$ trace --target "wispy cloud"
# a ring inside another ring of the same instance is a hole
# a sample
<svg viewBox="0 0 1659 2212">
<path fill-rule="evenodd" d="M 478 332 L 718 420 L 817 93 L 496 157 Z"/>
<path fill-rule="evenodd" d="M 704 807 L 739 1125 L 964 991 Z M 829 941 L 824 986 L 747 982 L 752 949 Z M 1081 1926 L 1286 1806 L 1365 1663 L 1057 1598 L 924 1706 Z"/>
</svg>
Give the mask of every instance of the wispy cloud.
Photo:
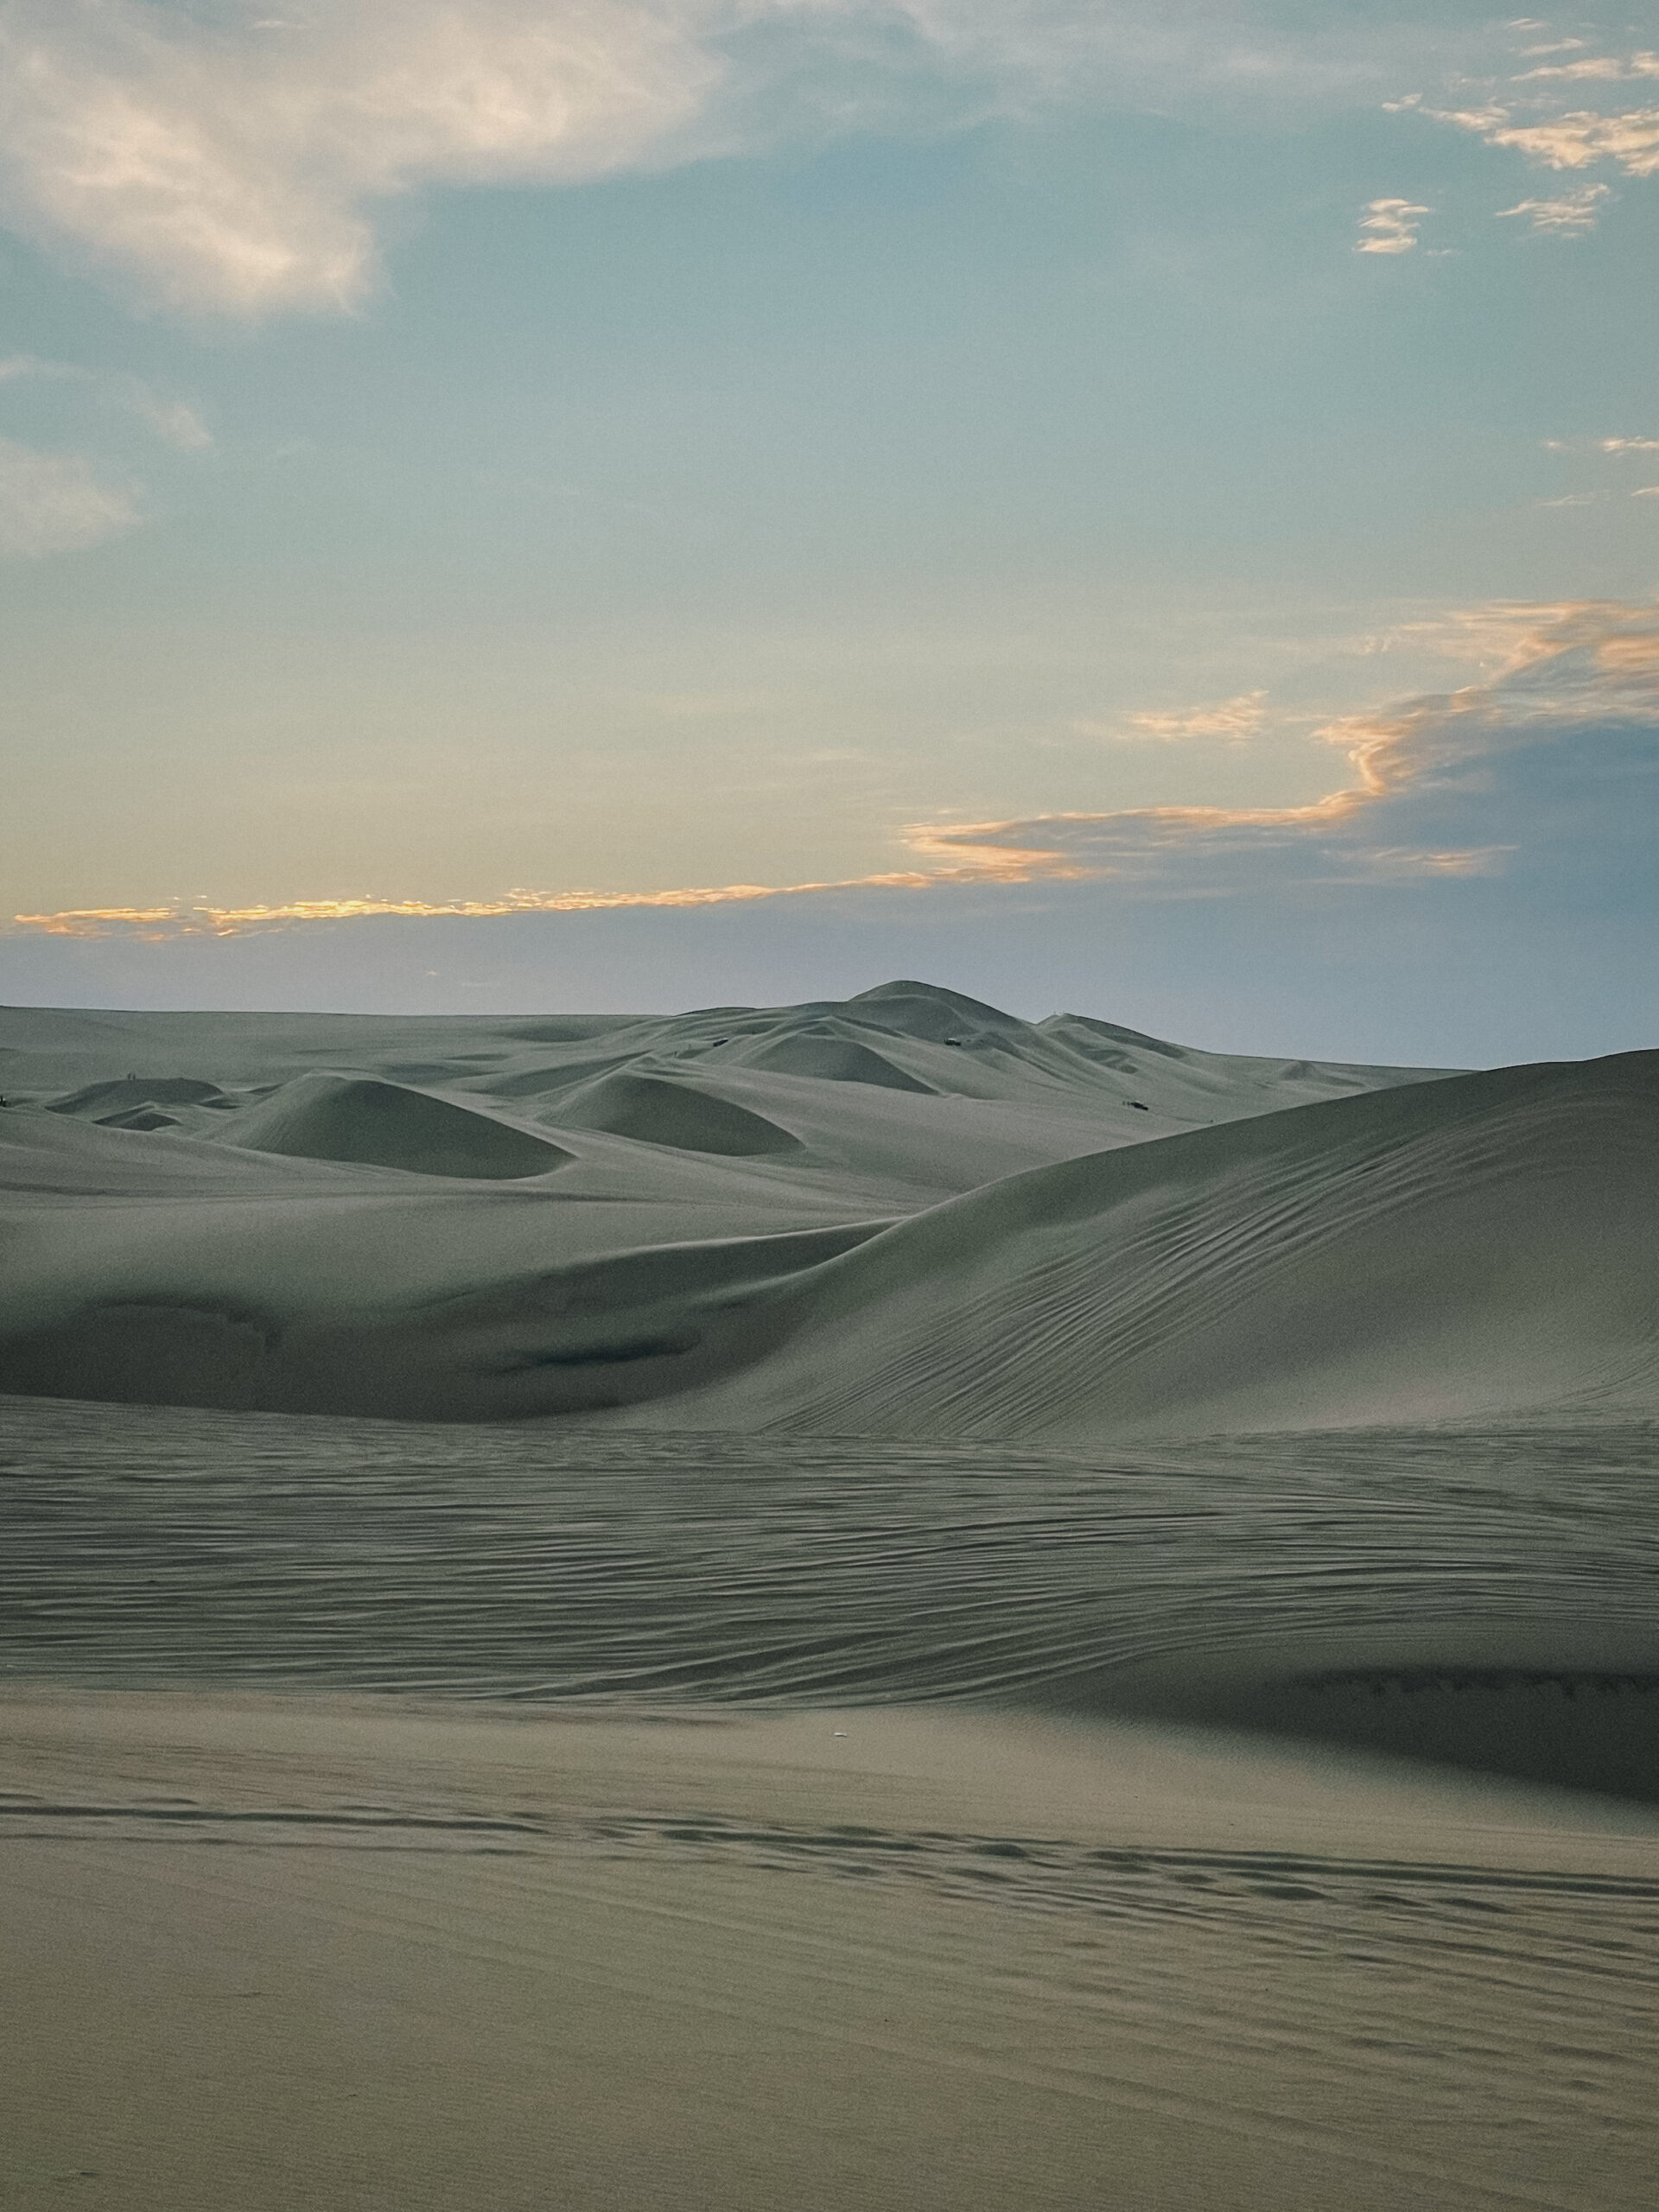
<svg viewBox="0 0 1659 2212">
<path fill-rule="evenodd" d="M 131 490 L 100 480 L 89 459 L 81 454 L 45 452 L 0 437 L 0 556 L 31 559 L 88 548 L 135 526 L 142 518 Z"/>
<path fill-rule="evenodd" d="M 1236 696 L 1229 700 L 1176 713 L 1150 711 L 1133 713 L 1125 717 L 1128 729 L 1137 735 L 1173 742 L 1192 738 L 1212 737 L 1241 742 L 1260 731 L 1267 714 L 1268 692 L 1259 690 Z"/>
<path fill-rule="evenodd" d="M 1613 196 L 1610 187 L 1598 181 L 1553 198 L 1529 198 L 1498 212 L 1499 219 L 1528 216 L 1535 232 L 1567 236 L 1583 235 L 1593 231 L 1603 206 Z"/>
<path fill-rule="evenodd" d="M 374 238 L 365 204 L 429 180 L 579 179 L 640 160 L 694 113 L 723 67 L 708 35 L 734 24 L 739 10 L 689 0 L 665 6 L 596 0 L 577 13 L 514 0 L 479 0 L 461 10 L 440 0 L 343 0 L 272 35 L 234 6 L 210 19 L 127 0 L 9 0 L 0 11 L 0 142 L 5 148 L 6 194 L 15 221 L 136 273 L 173 305 L 232 312 L 350 307 L 372 281 Z"/>
<path fill-rule="evenodd" d="M 1609 160 L 1628 176 L 1640 178 L 1659 174 L 1659 107 L 1648 107 L 1611 116 L 1582 110 L 1535 124 L 1516 124 L 1497 111 L 1491 119 L 1448 115 L 1438 118 L 1478 129 L 1487 145 L 1516 149 L 1539 165 L 1559 170 L 1580 169 Z"/>
<path fill-rule="evenodd" d="M 0 358 L 0 384 L 34 380 L 74 384 L 90 390 L 105 404 L 132 415 L 164 443 L 181 451 L 202 451 L 213 446 L 213 435 L 194 410 L 183 401 L 166 399 L 140 378 L 128 373 L 93 371 L 82 365 L 24 354 Z"/>
<path fill-rule="evenodd" d="M 13 926 L 57 936 L 99 937 L 118 933 L 163 938 L 182 935 L 234 936 L 295 925 L 374 919 L 486 918 L 524 913 L 583 913 L 620 910 L 695 908 L 833 893 L 873 890 L 924 890 L 969 883 L 1025 884 L 1039 879 L 1066 880 L 1080 873 L 1059 850 L 1039 844 L 1024 849 L 1005 838 L 1006 824 L 993 823 L 982 842 L 974 824 L 917 825 L 904 833 L 904 843 L 931 865 L 846 878 L 769 885 L 744 883 L 634 892 L 512 890 L 492 899 L 425 901 L 366 897 L 224 907 L 192 900 L 148 907 L 110 907 L 15 915 Z"/>
<path fill-rule="evenodd" d="M 70 910 L 15 916 L 13 929 L 71 937 L 234 936 L 312 924 L 706 906 L 817 895 L 1083 883 L 1116 884 L 1132 897 L 1210 897 L 1300 883 L 1381 885 L 1500 874 L 1553 839 L 1573 846 L 1573 865 L 1597 868 L 1596 836 L 1634 841 L 1650 870 L 1649 841 L 1659 830 L 1659 607 L 1588 602 L 1530 610 L 1510 607 L 1470 610 L 1472 631 L 1509 639 L 1506 662 L 1486 681 L 1329 723 L 1314 738 L 1344 756 L 1347 772 L 1323 798 L 1292 807 L 1166 807 L 912 824 L 901 834 L 910 866 L 847 880 L 608 893 L 514 891 L 498 898 L 441 901 L 365 898 L 240 906 L 194 904 Z"/>
<path fill-rule="evenodd" d="M 559 9 L 532 0 L 337 0 L 289 16 L 261 14 L 250 0 L 162 7 L 149 0 L 0 0 L 0 199 L 15 226 L 118 271 L 177 308 L 242 315 L 351 309 L 376 283 L 378 227 L 385 202 L 428 186 L 576 181 L 871 126 L 930 130 L 1058 105 L 1273 106 L 1375 102 L 1423 43 L 1421 28 L 1382 14 L 1322 26 L 1288 22 L 1272 0 L 1197 0 L 1176 11 L 1157 0 L 590 0 Z M 1476 59 L 1491 34 L 1473 28 L 1436 34 L 1446 66 Z"/>
<path fill-rule="evenodd" d="M 1585 110 L 1544 115 L 1537 121 L 1517 120 L 1517 104 L 1492 101 L 1471 108 L 1439 108 L 1414 95 L 1384 104 L 1388 112 L 1409 112 L 1476 134 L 1489 146 L 1518 150 L 1536 165 L 1557 170 L 1581 169 L 1607 161 L 1631 177 L 1645 177 L 1659 172 L 1659 107 L 1638 108 L 1615 115 Z"/>
<path fill-rule="evenodd" d="M 1522 73 L 1513 81 L 1524 83 L 1544 80 L 1602 81 L 1630 81 L 1659 77 L 1659 54 L 1646 51 L 1629 56 L 1587 56 L 1568 63 L 1541 67 Z M 1533 49 L 1538 52 L 1564 49 Z"/>
<path fill-rule="evenodd" d="M 1535 59 L 1536 66 L 1510 75 L 1486 77 L 1478 100 L 1437 105 L 1420 92 L 1383 103 L 1391 113 L 1418 112 L 1427 119 L 1474 134 L 1489 146 L 1518 152 L 1535 166 L 1560 172 L 1580 171 L 1605 165 L 1634 179 L 1659 175 L 1659 107 L 1649 103 L 1605 110 L 1572 105 L 1591 86 L 1650 86 L 1659 79 L 1659 53 L 1594 54 L 1584 51 L 1584 41 L 1570 38 L 1522 48 L 1522 59 Z M 1598 183 L 1568 194 L 1527 198 L 1501 211 L 1503 217 L 1530 217 L 1534 231 L 1558 236 L 1580 236 L 1594 228 L 1597 218 L 1613 196 L 1609 188 Z"/>
<path fill-rule="evenodd" d="M 1362 235 L 1354 246 L 1357 252 L 1375 255 L 1400 255 L 1411 251 L 1418 243 L 1418 232 L 1423 218 L 1433 212 L 1430 207 L 1397 198 L 1377 199 L 1367 204 L 1359 225 Z"/>
<path fill-rule="evenodd" d="M 1659 438 L 1617 435 L 1597 438 L 1548 439 L 1542 442 L 1546 450 L 1560 453 L 1599 453 L 1612 456 L 1634 455 L 1659 452 Z"/>
</svg>

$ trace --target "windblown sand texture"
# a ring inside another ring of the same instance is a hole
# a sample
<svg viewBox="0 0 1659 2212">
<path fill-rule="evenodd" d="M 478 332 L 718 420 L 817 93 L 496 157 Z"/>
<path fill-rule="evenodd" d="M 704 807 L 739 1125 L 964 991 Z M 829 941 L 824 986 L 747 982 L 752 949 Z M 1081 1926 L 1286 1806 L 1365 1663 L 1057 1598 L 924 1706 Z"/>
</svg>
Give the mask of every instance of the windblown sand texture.
<svg viewBox="0 0 1659 2212">
<path fill-rule="evenodd" d="M 1659 2162 L 1659 1054 L 1466 1074 L 1207 1055 L 1074 1015 L 1030 1025 L 942 989 L 899 982 L 842 1003 L 648 1019 L 425 1020 L 11 1012 L 0 1016 L 0 2203 L 105 2212 L 656 2207 L 1280 2212 L 1506 2206 L 1646 2212 Z"/>
</svg>

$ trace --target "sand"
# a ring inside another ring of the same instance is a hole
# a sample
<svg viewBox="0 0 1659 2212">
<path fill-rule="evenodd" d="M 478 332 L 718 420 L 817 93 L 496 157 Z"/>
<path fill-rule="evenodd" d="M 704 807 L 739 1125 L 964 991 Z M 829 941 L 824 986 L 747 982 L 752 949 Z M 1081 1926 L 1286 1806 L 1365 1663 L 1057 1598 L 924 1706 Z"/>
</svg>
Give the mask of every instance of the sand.
<svg viewBox="0 0 1659 2212">
<path fill-rule="evenodd" d="M 0 2174 L 12 2202 L 108 2207 L 692 2206 L 1248 2207 L 1637 2206 L 1659 2143 L 1651 2103 L 1654 1827 L 1573 1819 L 1537 1802 L 1323 1771 L 1195 1741 L 868 1713 L 653 1724 L 334 1702 L 16 1699 L 3 1734 L 12 1794 L 0 1811 L 0 1940 L 6 1964 Z"/>
<path fill-rule="evenodd" d="M 1659 1921 L 1658 1055 L 1465 1074 L 1213 1056 L 1072 1015 L 1030 1025 L 945 991 L 897 983 L 843 1003 L 622 1020 L 0 1013 L 0 2202 L 26 2206 L 601 2206 L 1644 2207 L 1651 2199 Z"/>
</svg>

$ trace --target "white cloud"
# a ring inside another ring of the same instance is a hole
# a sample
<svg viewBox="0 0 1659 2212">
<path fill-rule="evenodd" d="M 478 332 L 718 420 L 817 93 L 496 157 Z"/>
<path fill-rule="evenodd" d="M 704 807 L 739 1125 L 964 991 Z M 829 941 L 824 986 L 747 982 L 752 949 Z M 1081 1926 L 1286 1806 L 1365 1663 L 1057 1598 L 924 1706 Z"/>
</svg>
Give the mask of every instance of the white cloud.
<svg viewBox="0 0 1659 2212">
<path fill-rule="evenodd" d="M 1605 436 L 1599 438 L 1547 439 L 1542 442 L 1545 449 L 1555 453 L 1598 454 L 1613 457 L 1638 456 L 1659 452 L 1659 438 L 1641 436 Z"/>
<path fill-rule="evenodd" d="M 1518 151 L 1535 165 L 1560 171 L 1584 170 L 1607 162 L 1631 178 L 1659 175 L 1659 108 L 1648 104 L 1611 112 L 1567 105 L 1592 86 L 1649 86 L 1659 78 L 1659 52 L 1643 50 L 1619 54 L 1577 54 L 1572 60 L 1546 60 L 1502 82 L 1490 76 L 1483 80 L 1486 96 L 1477 103 L 1434 106 L 1416 93 L 1386 104 L 1391 112 L 1415 111 L 1429 119 L 1476 134 L 1489 146 Z M 1507 213 L 1534 214 L 1537 228 L 1569 232 L 1591 227 L 1578 194 L 1557 200 L 1528 200 Z M 1571 40 L 1527 48 L 1523 58 L 1571 53 L 1584 41 Z"/>
<path fill-rule="evenodd" d="M 1422 218 L 1433 212 L 1431 208 L 1396 198 L 1376 200 L 1368 204 L 1358 226 L 1363 234 L 1353 249 L 1357 252 L 1376 255 L 1402 255 L 1414 249 Z"/>
<path fill-rule="evenodd" d="M 694 113 L 722 67 L 697 35 L 730 25 L 737 10 L 702 0 L 653 6 L 608 0 L 557 12 L 524 0 L 344 0 L 273 39 L 234 5 L 213 24 L 128 0 L 3 0 L 0 7 L 0 143 L 5 147 L 5 194 L 15 219 L 37 234 L 74 242 L 107 264 L 134 271 L 172 305 L 233 312 L 347 307 L 362 296 L 373 276 L 373 233 L 364 205 L 430 178 L 462 181 L 591 176 L 642 158 Z"/>
<path fill-rule="evenodd" d="M 867 126 L 931 130 L 1058 104 L 1107 103 L 1167 112 L 1200 102 L 1247 110 L 1376 102 L 1423 49 L 1420 24 L 1349 14 L 1326 26 L 1288 23 L 1274 0 L 1194 0 L 1177 11 L 1160 0 L 339 0 L 290 16 L 264 14 L 251 0 L 0 0 L 0 203 L 15 226 L 53 246 L 74 249 L 178 308 L 245 315 L 351 308 L 377 282 L 377 227 L 385 201 L 429 185 L 575 181 Z M 1478 62 L 1491 44 L 1487 29 L 1436 33 L 1446 66 Z"/>
<path fill-rule="evenodd" d="M 1581 169 L 1608 160 L 1630 177 L 1645 177 L 1659 172 L 1659 107 L 1643 108 L 1610 116 L 1592 111 L 1573 111 L 1529 123 L 1516 122 L 1515 108 L 1494 103 L 1470 109 L 1433 109 L 1415 97 L 1388 105 L 1391 112 L 1410 111 L 1478 134 L 1488 146 L 1518 150 L 1536 165 L 1559 170 Z"/>
<path fill-rule="evenodd" d="M 1581 235 L 1593 230 L 1602 207 L 1612 196 L 1611 188 L 1602 183 L 1592 183 L 1555 198 L 1530 198 L 1498 212 L 1498 218 L 1530 217 L 1533 232 L 1555 235 Z"/>
<path fill-rule="evenodd" d="M 1659 107 L 1649 107 L 1612 116 L 1584 110 L 1533 124 L 1514 124 L 1505 118 L 1481 130 L 1486 144 L 1519 149 L 1532 162 L 1558 170 L 1581 169 L 1607 159 L 1632 178 L 1659 174 Z"/>
<path fill-rule="evenodd" d="M 104 402 L 133 415 L 162 442 L 181 451 L 204 451 L 214 443 L 212 434 L 188 403 L 163 398 L 142 379 L 130 374 L 96 372 L 78 365 L 51 360 L 31 355 L 15 355 L 0 359 L 0 384 L 35 378 L 80 385 L 94 391 Z"/>
<path fill-rule="evenodd" d="M 1524 73 L 1514 81 L 1520 83 L 1539 80 L 1578 80 L 1627 81 L 1659 76 L 1659 54 L 1646 52 L 1626 57 L 1587 57 L 1568 64 L 1541 67 Z"/>
<path fill-rule="evenodd" d="M 213 446 L 213 435 L 194 410 L 184 402 L 162 400 L 138 378 L 111 379 L 111 388 L 120 404 L 124 404 L 163 442 L 180 451 L 203 451 Z"/>
<path fill-rule="evenodd" d="M 141 518 L 131 490 L 99 480 L 88 457 L 79 454 L 42 452 L 7 439 L 0 439 L 0 555 L 32 559 L 89 547 L 133 527 Z"/>
</svg>

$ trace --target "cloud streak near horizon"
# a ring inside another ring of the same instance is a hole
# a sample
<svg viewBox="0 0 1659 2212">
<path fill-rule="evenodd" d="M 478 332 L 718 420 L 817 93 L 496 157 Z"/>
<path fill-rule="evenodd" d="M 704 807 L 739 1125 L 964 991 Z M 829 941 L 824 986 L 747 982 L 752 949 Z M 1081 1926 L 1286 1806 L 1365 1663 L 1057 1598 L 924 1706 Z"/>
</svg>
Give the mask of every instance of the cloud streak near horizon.
<svg viewBox="0 0 1659 2212">
<path fill-rule="evenodd" d="M 816 896 L 1086 883 L 1116 885 L 1134 898 L 1210 898 L 1317 885 L 1329 887 L 1496 874 L 1558 846 L 1580 850 L 1581 826 L 1615 782 L 1623 838 L 1648 838 L 1659 826 L 1659 605 L 1588 601 L 1560 607 L 1477 609 L 1466 620 L 1509 634 L 1509 658 L 1489 680 L 1328 723 L 1314 737 L 1345 754 L 1350 779 L 1316 801 L 1292 807 L 1159 806 L 1102 812 L 1051 812 L 1018 819 L 910 824 L 900 835 L 911 866 L 855 878 L 785 884 L 739 884 L 620 892 L 514 890 L 499 897 L 434 902 L 363 897 L 232 907 L 191 905 L 70 910 L 14 916 L 12 932 L 73 938 L 230 937 L 363 920 L 423 920 L 734 905 Z M 1198 710 L 1185 720 L 1193 732 L 1211 728 L 1216 710 Z"/>
</svg>

